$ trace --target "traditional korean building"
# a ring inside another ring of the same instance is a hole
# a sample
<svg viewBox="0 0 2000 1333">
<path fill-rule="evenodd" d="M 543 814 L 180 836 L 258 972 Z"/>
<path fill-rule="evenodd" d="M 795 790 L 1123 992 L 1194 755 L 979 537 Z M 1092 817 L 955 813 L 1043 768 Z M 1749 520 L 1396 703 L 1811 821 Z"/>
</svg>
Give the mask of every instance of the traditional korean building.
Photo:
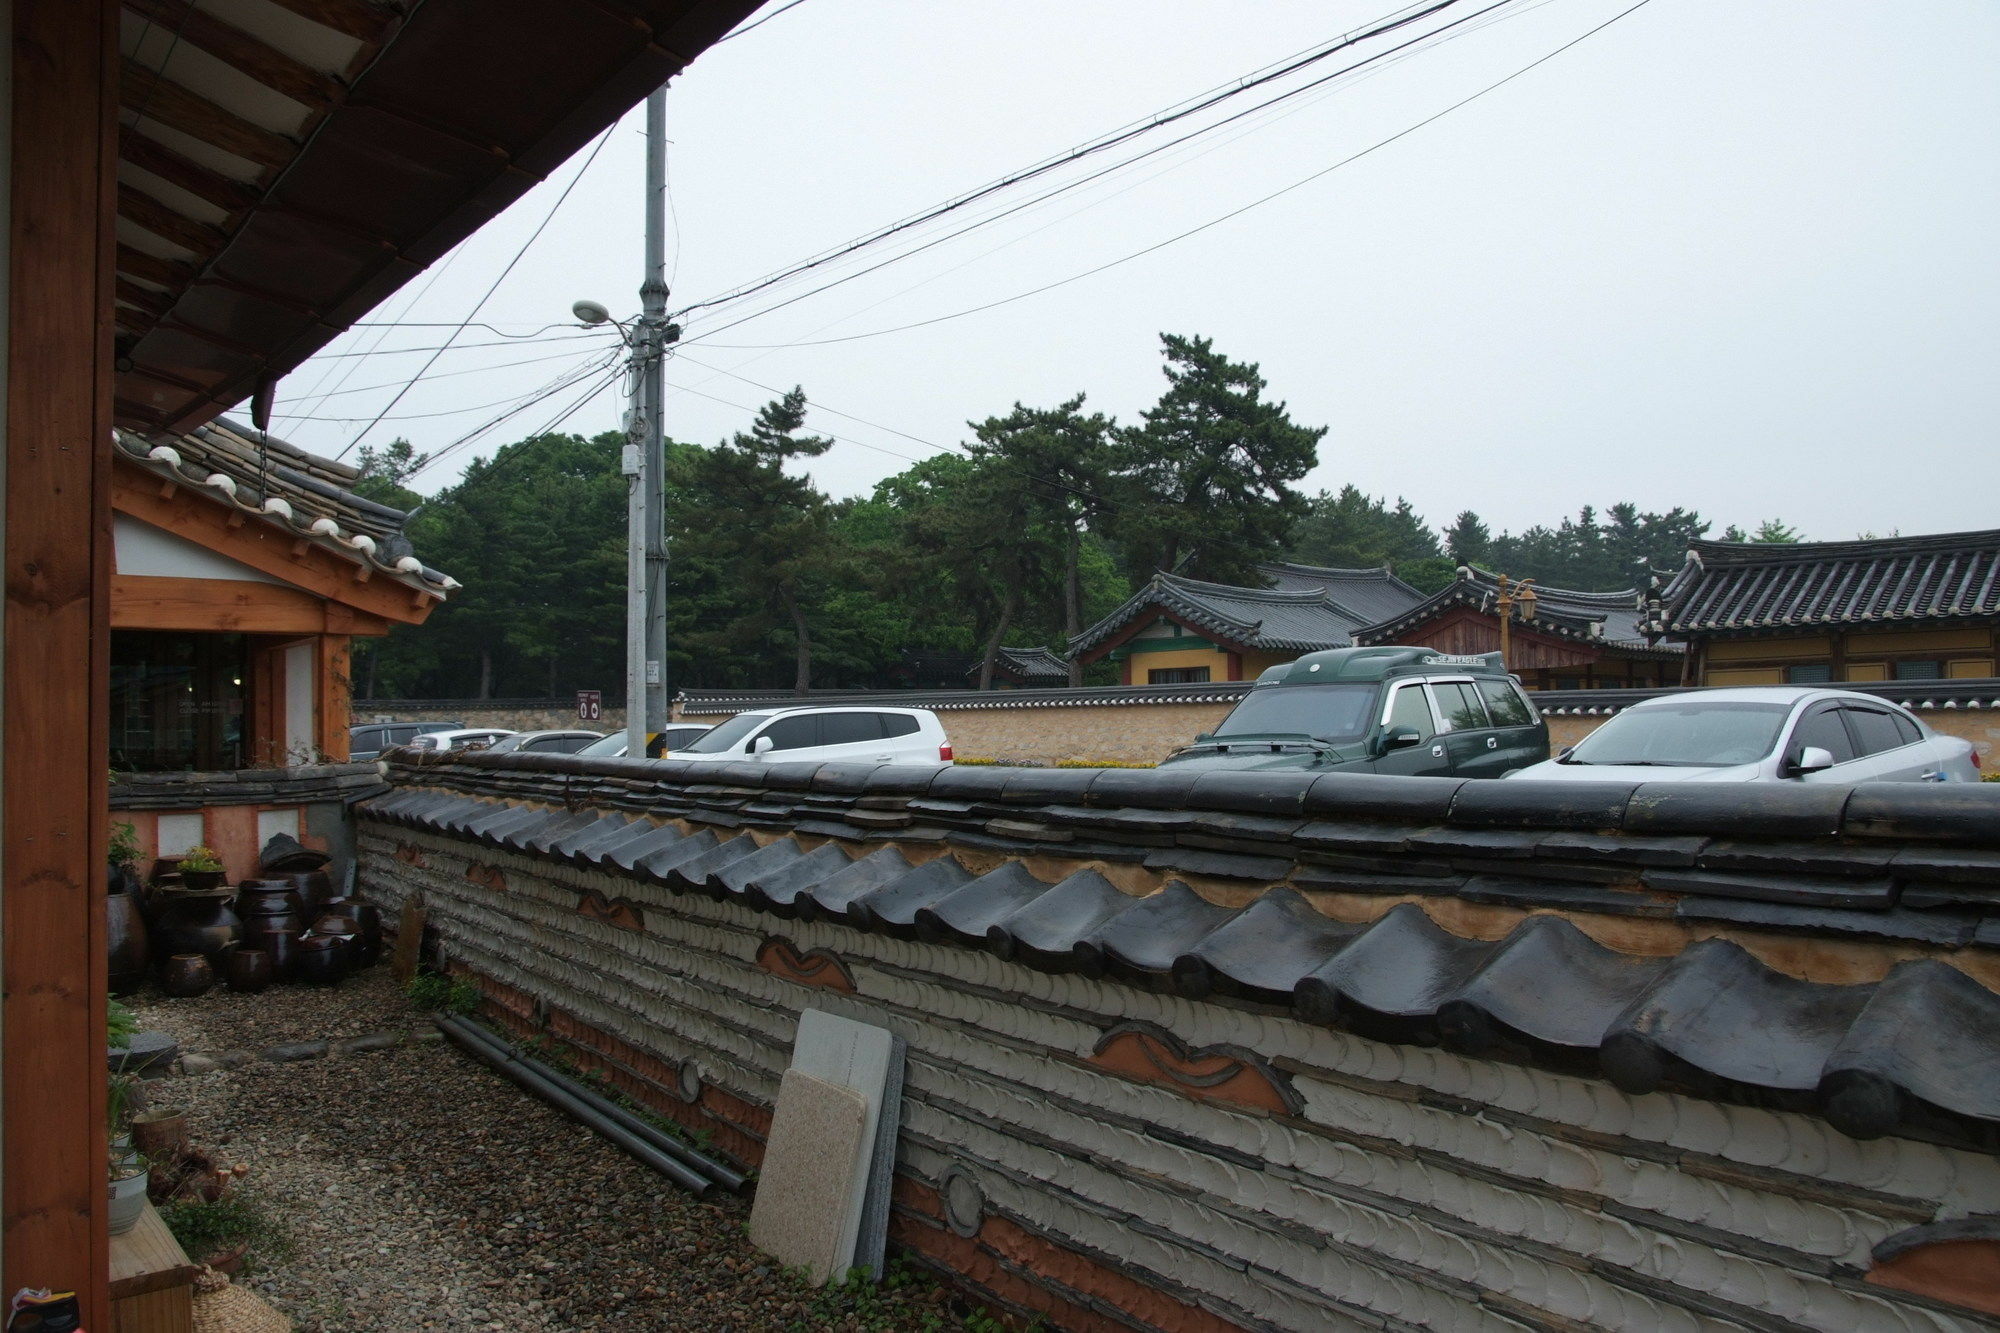
<svg viewBox="0 0 2000 1333">
<path fill-rule="evenodd" d="M 1519 599 L 1510 609 L 1508 665 L 1528 689 L 1646 688 L 1680 683 L 1684 653 L 1679 647 L 1650 641 L 1643 631 L 1639 591 L 1588 592 L 1531 585 L 1534 597 Z M 1462 566 L 1457 579 L 1445 589 L 1392 617 L 1357 630 L 1355 642 L 1365 645 L 1400 644 L 1429 646 L 1450 654 L 1479 654 L 1500 651 L 1500 576 L 1485 570 Z"/>
<path fill-rule="evenodd" d="M 1044 647 L 1002 647 L 997 655 L 992 678 L 994 688 L 1057 687 L 1067 685 L 1069 668 L 1066 659 Z M 980 668 L 980 663 L 975 661 L 965 674 L 976 682 Z"/>
<path fill-rule="evenodd" d="M 261 516 L 271 495 L 299 508 L 260 473 L 247 509 L 207 477 L 243 478 L 175 445 L 242 401 L 270 404 L 283 377 L 552 172 L 756 8 L 755 0 L 591 0 L 591 4 L 374 0 L 230 0 L 226 5 L 132 0 L 0 0 L 8 47 L 0 144 L 8 300 L 0 308 L 7 612 L 0 644 L 6 735 L 0 758 L 0 852 L 7 874 L 0 930 L 7 1070 L 0 1119 L 4 1285 L 80 1292 L 84 1328 L 138 1327 L 112 1311 L 105 1175 L 105 860 L 114 632 L 181 615 L 210 621 L 180 634 L 282 634 L 307 652 L 246 652 L 244 715 L 235 737 L 201 713 L 206 745 L 246 747 L 303 739 L 329 740 L 339 638 L 398 618 L 370 603 L 387 591 L 413 612 L 440 590 L 412 585 L 397 556 L 333 559 L 340 536 L 381 538 L 326 511 L 285 531 Z M 300 620 L 271 632 L 226 628 L 209 602 L 183 609 L 123 603 L 140 621 L 114 626 L 113 568 L 122 576 L 231 582 L 249 610 L 288 607 Z M 140 489 L 212 534 L 219 549 L 165 522 Z M 216 579 L 215 558 L 264 575 Z M 154 558 L 180 560 L 179 572 L 134 572 Z M 147 525 L 120 542 L 114 513 Z M 285 688 L 255 692 L 258 663 Z M 267 554 L 253 559 L 244 534 L 261 534 Z M 295 492 L 346 505 L 301 480 Z M 295 469 L 337 493 L 342 482 Z"/>
<path fill-rule="evenodd" d="M 2000 529 L 1854 541 L 1787 544 L 1697 542 L 1690 547 L 1685 565 L 1661 593 L 1663 629 L 1688 645 L 1691 680 L 1702 685 L 1730 685 L 1989 678 L 2000 656 Z"/>
<path fill-rule="evenodd" d="M 1422 602 L 1423 595 L 1395 577 L 1390 568 L 1338 569 L 1272 562 L 1254 567 L 1262 586 L 1250 587 L 1210 583 L 1161 572 L 1118 608 L 1070 642 L 1070 652 L 1087 664 L 1107 657 L 1121 664 L 1121 680 L 1125 685 L 1176 684 L 1253 679 L 1267 667 L 1294 659 L 1305 652 L 1352 645 L 1356 630 Z"/>
<path fill-rule="evenodd" d="M 342 824 L 340 793 L 348 776 L 328 770 L 348 759 L 350 641 L 423 621 L 458 582 L 419 561 L 402 529 L 406 514 L 351 492 L 358 471 L 220 418 L 187 434 L 118 432 L 113 453 L 109 737 L 114 811 L 136 827 L 142 846 L 168 857 L 199 843 L 218 850 L 232 876 L 255 873 L 257 848 L 281 832 L 320 846 Z"/>
</svg>

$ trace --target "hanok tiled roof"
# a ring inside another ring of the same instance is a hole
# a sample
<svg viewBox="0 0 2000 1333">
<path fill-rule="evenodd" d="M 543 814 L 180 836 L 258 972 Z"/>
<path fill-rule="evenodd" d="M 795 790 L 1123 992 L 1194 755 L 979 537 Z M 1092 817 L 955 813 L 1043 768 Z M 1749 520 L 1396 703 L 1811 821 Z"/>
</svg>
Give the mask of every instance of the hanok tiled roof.
<svg viewBox="0 0 2000 1333">
<path fill-rule="evenodd" d="M 1691 544 L 1687 561 L 1662 594 L 1666 632 L 1677 634 L 1790 627 L 2000 618 L 2000 529 L 1854 541 L 1781 544 L 1704 541 Z"/>
<path fill-rule="evenodd" d="M 1551 587 L 1534 584 L 1536 613 L 1531 625 L 1534 632 L 1613 647 L 1622 651 L 1677 656 L 1684 651 L 1676 645 L 1648 644 L 1640 629 L 1642 614 L 1637 590 L 1591 592 Z M 1484 570 L 1462 565 L 1457 579 L 1435 595 L 1389 618 L 1357 630 L 1356 642 L 1364 645 L 1385 642 L 1456 606 L 1469 606 L 1482 611 L 1495 612 L 1499 593 L 1498 575 Z M 1517 607 L 1514 622 L 1522 623 Z"/>
<path fill-rule="evenodd" d="M 1023 679 L 1059 680 L 1067 682 L 1068 664 L 1064 658 L 1045 648 L 1033 647 L 1003 647 L 999 649 L 996 668 Z M 976 661 L 964 674 L 976 677 L 981 665 Z"/>
<path fill-rule="evenodd" d="M 1257 566 L 1257 571 L 1268 579 L 1268 586 L 1277 591 L 1321 590 L 1346 611 L 1370 620 L 1386 618 L 1424 600 L 1424 594 L 1398 578 L 1388 567 L 1349 568 L 1328 568 L 1285 562 L 1271 562 Z"/>
<path fill-rule="evenodd" d="M 440 597 L 461 586 L 456 579 L 422 564 L 403 530 L 407 513 L 357 495 L 348 488 L 362 476 L 356 469 L 222 419 L 183 435 L 144 435 L 120 430 L 114 437 L 120 459 L 274 525 L 337 555 Z"/>
<path fill-rule="evenodd" d="M 1354 632 L 1386 607 L 1388 612 L 1423 600 L 1420 594 L 1385 569 L 1342 570 L 1290 564 L 1266 564 L 1255 567 L 1268 586 L 1255 588 L 1205 582 L 1161 572 L 1117 609 L 1069 643 L 1072 654 L 1091 650 L 1143 618 L 1166 614 L 1204 633 L 1246 648 L 1302 652 L 1350 645 Z"/>
</svg>

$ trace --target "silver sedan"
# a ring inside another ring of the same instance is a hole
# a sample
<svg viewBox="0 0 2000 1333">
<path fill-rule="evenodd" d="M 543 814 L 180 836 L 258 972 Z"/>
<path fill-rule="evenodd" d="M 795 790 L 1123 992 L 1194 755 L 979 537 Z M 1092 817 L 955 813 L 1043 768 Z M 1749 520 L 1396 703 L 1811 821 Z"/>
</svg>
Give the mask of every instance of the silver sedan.
<svg viewBox="0 0 2000 1333">
<path fill-rule="evenodd" d="M 1839 690 L 1773 686 L 1711 689 L 1650 699 L 1628 707 L 1553 759 L 1511 772 L 1506 778 L 1531 780 L 1748 781 L 1789 780 L 1840 783 L 1883 781 L 1969 782 L 1980 780 L 1979 759 L 1969 741 L 1937 733 L 1901 707 L 1870 695 Z"/>
</svg>

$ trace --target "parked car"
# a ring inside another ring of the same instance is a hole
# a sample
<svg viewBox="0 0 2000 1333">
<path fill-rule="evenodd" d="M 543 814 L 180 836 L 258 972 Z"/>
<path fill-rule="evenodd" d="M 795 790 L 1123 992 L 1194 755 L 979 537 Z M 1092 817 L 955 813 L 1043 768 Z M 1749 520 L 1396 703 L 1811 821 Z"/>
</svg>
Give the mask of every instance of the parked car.
<svg viewBox="0 0 2000 1333">
<path fill-rule="evenodd" d="M 686 724 L 674 723 L 663 728 L 648 744 L 648 757 L 657 758 L 667 754 L 676 754 L 689 742 L 712 729 L 708 724 Z M 591 757 L 624 757 L 626 749 L 626 732 L 616 730 L 576 752 L 581 755 Z"/>
<path fill-rule="evenodd" d="M 435 721 L 431 722 L 400 722 L 357 724 L 349 727 L 350 760 L 359 761 L 374 759 L 381 751 L 407 744 L 418 735 L 464 728 L 462 721 Z"/>
<path fill-rule="evenodd" d="M 1801 687 L 1771 686 L 1713 689 L 1646 700 L 1626 708 L 1552 760 L 1508 775 L 1515 778 L 1544 780 L 1745 781 L 1800 780 L 1810 782 L 1917 781 L 1954 782 L 1979 780 L 1979 760 L 1969 741 L 1936 733 L 1900 706 L 1859 692 Z"/>
<path fill-rule="evenodd" d="M 1266 670 L 1214 732 L 1203 735 L 1162 762 L 1177 769 L 1358 771 L 1388 774 L 1499 777 L 1549 756 L 1547 727 L 1518 684 L 1507 674 L 1498 654 L 1459 657 L 1419 646 L 1381 646 L 1320 651 Z"/>
<path fill-rule="evenodd" d="M 748 759 L 834 761 L 870 764 L 948 764 L 952 758 L 950 743 L 935 713 L 928 709 L 798 706 L 785 708 L 766 708 L 738 714 L 673 752 L 674 759 L 705 763 L 720 763 Z"/>
<path fill-rule="evenodd" d="M 431 751 L 475 749 L 482 749 L 501 739 L 516 734 L 508 729 L 487 728 L 483 729 L 463 729 L 431 732 L 417 736 L 407 743 L 407 748 Z"/>
<path fill-rule="evenodd" d="M 587 746 L 604 738 L 602 733 L 584 730 L 544 730 L 514 733 L 504 736 L 487 746 L 487 750 L 494 753 L 517 752 L 570 754 L 579 752 Z"/>
</svg>

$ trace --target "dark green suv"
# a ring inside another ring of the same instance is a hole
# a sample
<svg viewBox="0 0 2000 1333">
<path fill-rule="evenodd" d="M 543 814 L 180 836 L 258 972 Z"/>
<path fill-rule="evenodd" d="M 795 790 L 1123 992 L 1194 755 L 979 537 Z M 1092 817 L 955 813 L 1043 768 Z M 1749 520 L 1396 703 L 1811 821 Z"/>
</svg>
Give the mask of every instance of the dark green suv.
<svg viewBox="0 0 2000 1333">
<path fill-rule="evenodd" d="M 1320 651 L 1265 671 L 1217 729 L 1171 755 L 1163 764 L 1233 770 L 1303 769 L 1494 778 L 1549 757 L 1548 732 L 1537 710 L 1503 668 L 1499 654 L 1453 657 L 1425 647 L 1383 646 Z"/>
</svg>

